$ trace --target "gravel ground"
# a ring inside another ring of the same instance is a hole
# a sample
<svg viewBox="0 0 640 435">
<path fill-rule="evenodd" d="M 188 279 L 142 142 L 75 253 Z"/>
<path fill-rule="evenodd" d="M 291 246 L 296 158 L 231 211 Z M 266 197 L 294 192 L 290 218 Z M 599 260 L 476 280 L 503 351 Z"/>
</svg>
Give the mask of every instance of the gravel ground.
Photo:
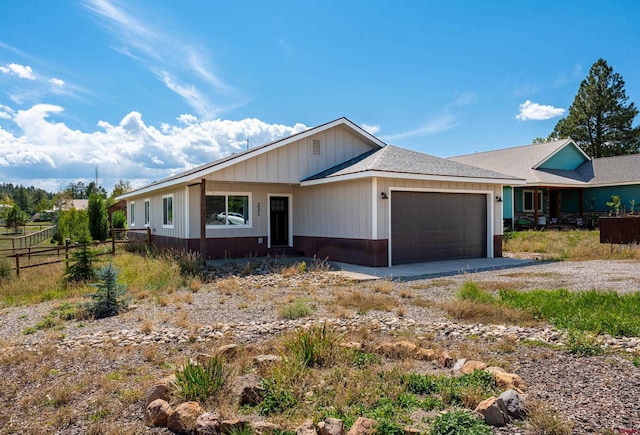
<svg viewBox="0 0 640 435">
<path fill-rule="evenodd" d="M 145 300 L 122 315 L 97 321 L 67 322 L 62 331 L 39 331 L 33 334 L 23 335 L 25 329 L 33 326 L 60 303 L 51 302 L 29 307 L 11 307 L 0 310 L 0 356 L 10 348 L 33 348 L 46 358 L 46 348 L 58 342 L 61 333 L 70 338 L 106 331 L 139 331 L 149 324 L 154 328 L 171 327 L 188 329 L 205 325 L 253 325 L 272 324 L 279 321 L 278 308 L 296 298 L 309 298 L 318 306 L 312 318 L 344 317 L 345 313 L 334 307 L 330 302 L 338 292 L 361 292 L 365 295 L 382 295 L 397 298 L 397 307 L 392 314 L 405 320 L 410 319 L 417 325 L 447 321 L 446 315 L 436 304 L 450 299 L 465 281 L 481 282 L 492 288 L 512 288 L 522 290 L 563 287 L 572 290 L 612 290 L 622 293 L 638 291 L 640 286 L 640 261 L 587 261 L 582 262 L 543 262 L 519 268 L 402 282 L 379 281 L 356 284 L 322 273 L 295 275 L 286 278 L 279 274 L 269 274 L 227 279 L 203 285 L 196 293 L 185 290 L 174 291 L 163 301 Z M 640 370 L 632 365 L 629 357 L 623 354 L 578 358 L 563 351 L 535 347 L 517 346 L 515 351 L 505 356 L 513 370 L 523 378 L 529 387 L 529 394 L 547 403 L 575 425 L 573 433 L 602 433 L 606 430 L 621 429 L 640 430 Z M 98 373 L 118 364 L 119 356 L 114 354 L 106 363 L 85 354 L 86 358 L 63 362 L 66 370 Z M 19 392 L 11 396 L 0 392 L 0 425 L 4 413 L 12 412 L 11 421 L 19 420 L 24 405 L 15 400 Z M 132 405 L 128 416 L 123 416 L 122 431 L 136 433 L 141 431 L 139 405 Z M 385 320 L 391 313 L 384 311 L 368 311 L 366 320 Z M 511 426 L 495 433 L 530 434 L 525 427 Z M 262 342 L 280 331 L 269 331 L 245 341 Z M 456 341 L 443 340 L 443 345 L 460 346 L 464 338 L 458 337 Z M 83 433 L 77 428 L 64 433 Z M 31 418 L 32 411 L 25 412 L 24 418 Z M 21 375 L 13 372 L 8 377 Z"/>
</svg>

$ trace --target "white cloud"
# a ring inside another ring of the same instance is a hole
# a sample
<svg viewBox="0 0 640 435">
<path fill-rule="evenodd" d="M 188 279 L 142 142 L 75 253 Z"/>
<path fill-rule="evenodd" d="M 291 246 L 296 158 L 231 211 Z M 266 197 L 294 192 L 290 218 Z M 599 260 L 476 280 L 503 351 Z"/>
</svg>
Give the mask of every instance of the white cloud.
<svg viewBox="0 0 640 435">
<path fill-rule="evenodd" d="M 63 80 L 56 78 L 51 78 L 50 77 L 49 82 L 54 88 L 60 89 L 64 88 L 65 84 L 64 80 Z"/>
<path fill-rule="evenodd" d="M 79 180 L 92 178 L 97 165 L 102 185 L 109 189 L 120 179 L 130 180 L 135 187 L 166 177 L 204 163 L 209 162 L 246 148 L 246 139 L 253 146 L 291 135 L 307 129 L 302 123 L 291 126 L 279 124 L 267 124 L 257 119 L 201 121 L 191 115 L 181 115 L 175 124 L 164 124 L 159 128 L 146 124 L 140 112 L 132 112 L 123 117 L 120 122 L 114 125 L 101 120 L 96 131 L 86 132 L 72 129 L 63 123 L 53 119 L 64 111 L 63 107 L 54 105 L 38 104 L 26 110 L 14 110 L 9 107 L 0 105 L 0 112 L 3 122 L 11 124 L 15 133 L 0 128 L 0 178 L 8 182 L 42 186 L 57 186 L 55 190 Z"/>
<path fill-rule="evenodd" d="M 380 137 L 385 141 L 389 141 L 407 138 L 417 136 L 422 136 L 432 134 L 452 128 L 458 125 L 453 116 L 449 114 L 445 114 L 415 129 L 400 133 Z"/>
<path fill-rule="evenodd" d="M 380 131 L 380 125 L 373 125 L 364 123 L 360 125 L 361 128 L 373 135 L 374 135 Z"/>
<path fill-rule="evenodd" d="M 550 105 L 541 105 L 528 100 L 519 105 L 520 111 L 516 118 L 523 121 L 532 120 L 545 120 L 564 115 L 566 110 L 562 108 L 557 108 Z"/>
<path fill-rule="evenodd" d="M 0 66 L 0 71 L 6 74 L 17 75 L 19 78 L 31 80 L 36 80 L 32 70 L 31 66 L 25 66 L 18 64 L 12 63 L 5 66 L 7 67 Z"/>
</svg>

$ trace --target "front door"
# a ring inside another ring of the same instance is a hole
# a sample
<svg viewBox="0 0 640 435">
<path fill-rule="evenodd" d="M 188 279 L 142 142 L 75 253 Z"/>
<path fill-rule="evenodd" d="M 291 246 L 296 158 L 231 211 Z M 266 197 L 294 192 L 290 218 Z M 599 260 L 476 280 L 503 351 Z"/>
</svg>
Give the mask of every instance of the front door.
<svg viewBox="0 0 640 435">
<path fill-rule="evenodd" d="M 271 246 L 289 246 L 289 208 L 289 197 L 275 197 L 270 197 L 270 236 Z"/>
</svg>

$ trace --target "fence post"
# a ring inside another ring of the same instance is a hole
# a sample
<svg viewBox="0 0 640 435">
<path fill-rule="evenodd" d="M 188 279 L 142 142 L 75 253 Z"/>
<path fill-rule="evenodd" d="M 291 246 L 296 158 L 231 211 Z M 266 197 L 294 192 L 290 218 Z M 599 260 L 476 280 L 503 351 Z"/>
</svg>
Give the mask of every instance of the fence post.
<svg viewBox="0 0 640 435">
<path fill-rule="evenodd" d="M 116 249 L 115 236 L 115 232 L 114 228 L 111 228 L 110 233 L 111 231 L 112 247 L 112 255 L 115 255 Z"/>
<path fill-rule="evenodd" d="M 14 255 L 15 253 L 15 239 L 13 238 L 11 239 L 12 243 L 12 251 Z"/>
<path fill-rule="evenodd" d="M 31 246 L 29 246 L 28 249 L 28 259 L 31 260 Z"/>
<path fill-rule="evenodd" d="M 19 277 L 20 269 L 19 258 L 19 254 L 16 253 L 15 255 L 16 261 L 16 276 Z"/>
<path fill-rule="evenodd" d="M 151 228 L 149 227 L 146 228 L 147 235 L 147 239 L 148 247 L 151 248 Z"/>
<path fill-rule="evenodd" d="M 65 261 L 66 267 L 68 270 L 69 266 L 69 243 L 70 242 L 66 241 L 65 246 Z"/>
</svg>

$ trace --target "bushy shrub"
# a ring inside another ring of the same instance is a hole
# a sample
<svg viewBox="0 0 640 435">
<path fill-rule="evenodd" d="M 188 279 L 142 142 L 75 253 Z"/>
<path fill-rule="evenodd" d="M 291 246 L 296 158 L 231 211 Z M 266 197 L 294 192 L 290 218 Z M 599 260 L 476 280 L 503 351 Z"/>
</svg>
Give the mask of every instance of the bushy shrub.
<svg viewBox="0 0 640 435">
<path fill-rule="evenodd" d="M 280 317 L 291 320 L 300 318 L 308 316 L 315 311 L 315 307 L 308 302 L 310 301 L 303 299 L 295 299 L 292 303 L 282 306 L 278 309 L 278 313 Z"/>
<path fill-rule="evenodd" d="M 116 210 L 112 215 L 112 227 L 115 228 L 121 229 L 126 228 L 126 218 L 127 220 L 125 213 L 121 210 Z"/>
<path fill-rule="evenodd" d="M 430 426 L 429 435 L 490 435 L 493 433 L 490 427 L 469 412 L 460 410 L 455 410 L 436 416 Z"/>
<path fill-rule="evenodd" d="M 86 304 L 85 308 L 87 313 L 97 319 L 116 315 L 127 307 L 129 301 L 125 298 L 126 286 L 117 282 L 119 272 L 111 263 L 104 267 L 97 272 L 99 282 L 93 285 L 97 289 L 96 292 L 88 295 L 93 300 Z"/>
<path fill-rule="evenodd" d="M 226 376 L 222 359 L 218 354 L 208 358 L 206 363 L 202 365 L 189 361 L 182 369 L 175 371 L 176 380 L 174 384 L 178 392 L 182 399 L 199 401 L 202 403 L 217 393 L 224 383 Z"/>
<path fill-rule="evenodd" d="M 281 413 L 296 406 L 297 401 L 294 395 L 278 383 L 275 378 L 264 378 L 260 381 L 260 385 L 263 390 L 263 399 L 259 407 L 260 413 L 266 416 L 277 413 Z"/>
</svg>

